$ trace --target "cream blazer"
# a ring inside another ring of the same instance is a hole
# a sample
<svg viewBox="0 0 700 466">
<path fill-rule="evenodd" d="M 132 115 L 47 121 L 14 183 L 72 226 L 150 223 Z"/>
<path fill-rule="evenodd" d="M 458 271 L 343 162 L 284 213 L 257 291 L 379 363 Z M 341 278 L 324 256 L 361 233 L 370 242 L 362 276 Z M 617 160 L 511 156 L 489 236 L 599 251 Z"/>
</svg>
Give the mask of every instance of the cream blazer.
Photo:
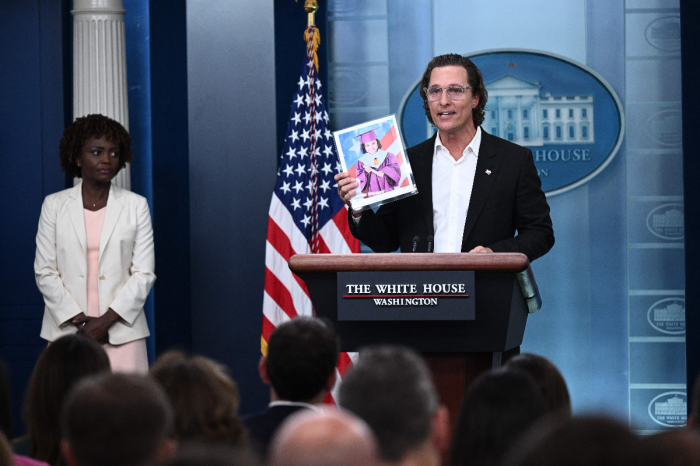
<svg viewBox="0 0 700 466">
<path fill-rule="evenodd" d="M 149 332 L 143 306 L 155 279 L 154 268 L 155 264 L 153 234 L 148 204 L 144 197 L 111 185 L 100 241 L 98 273 L 99 311 L 101 316 L 111 307 L 121 318 L 109 330 L 109 343 L 116 345 L 121 344 L 148 336 Z M 47 196 L 43 202 L 36 241 L 36 253 L 34 267 L 37 286 L 44 297 L 45 309 L 40 336 L 46 340 L 53 341 L 61 336 L 76 332 L 77 328 L 70 323 L 71 319 L 81 313 L 87 314 L 87 282 L 86 232 L 80 184 L 72 188 Z"/>
</svg>

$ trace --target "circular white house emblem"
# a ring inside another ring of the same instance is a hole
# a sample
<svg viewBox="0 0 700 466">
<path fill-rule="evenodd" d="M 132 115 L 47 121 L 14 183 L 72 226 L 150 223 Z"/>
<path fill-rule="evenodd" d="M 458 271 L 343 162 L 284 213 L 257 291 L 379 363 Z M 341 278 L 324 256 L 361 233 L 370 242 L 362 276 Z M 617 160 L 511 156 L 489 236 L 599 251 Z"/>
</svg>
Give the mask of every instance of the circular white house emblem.
<svg viewBox="0 0 700 466">
<path fill-rule="evenodd" d="M 677 335 L 681 335 L 685 333 L 686 326 L 685 315 L 685 300 L 679 297 L 677 298 L 666 298 L 658 301 L 651 305 L 647 312 L 647 319 L 650 325 L 658 331 L 666 334 Z"/>
<path fill-rule="evenodd" d="M 677 203 L 670 203 L 661 205 L 655 208 L 648 214 L 646 222 L 648 228 L 651 233 L 660 238 L 668 240 L 684 240 L 684 215 L 683 204 Z"/>
<path fill-rule="evenodd" d="M 658 424 L 667 427 L 681 427 L 685 425 L 687 420 L 687 397 L 686 393 L 678 391 L 669 391 L 661 394 L 653 398 L 649 404 L 648 409 L 648 413 L 652 420 Z"/>
<path fill-rule="evenodd" d="M 540 51 L 513 49 L 497 49 L 467 55 L 482 72 L 488 93 L 488 100 L 482 130 L 531 149 L 544 191 L 550 196 L 565 192 L 587 182 L 603 170 L 612 160 L 622 144 L 625 124 L 621 102 L 612 88 L 599 74 L 586 66 L 564 57 Z M 435 129 L 427 120 L 419 92 L 420 80 L 409 89 L 402 102 L 398 114 L 404 138 L 409 147 L 418 144 L 434 133 Z"/>
<path fill-rule="evenodd" d="M 681 47 L 680 20 L 680 16 L 666 16 L 653 21 L 646 27 L 645 34 L 645 38 L 648 43 L 659 50 L 666 51 L 679 51 Z"/>
</svg>

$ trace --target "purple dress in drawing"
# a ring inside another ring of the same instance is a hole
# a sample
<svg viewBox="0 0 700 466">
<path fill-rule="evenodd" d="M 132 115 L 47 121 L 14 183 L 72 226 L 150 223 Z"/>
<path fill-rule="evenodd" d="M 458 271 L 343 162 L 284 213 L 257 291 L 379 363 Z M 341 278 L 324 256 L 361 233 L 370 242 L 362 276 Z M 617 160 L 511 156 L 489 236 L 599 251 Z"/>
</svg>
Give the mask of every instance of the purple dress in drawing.
<svg viewBox="0 0 700 466">
<path fill-rule="evenodd" d="M 396 156 L 381 149 L 381 145 L 374 131 L 375 127 L 355 137 L 360 139 L 361 146 L 363 154 L 358 161 L 356 167 L 356 176 L 360 185 L 359 190 L 359 195 L 364 198 L 376 196 L 391 191 L 397 187 L 401 178 L 401 170 Z"/>
<path fill-rule="evenodd" d="M 358 160 L 356 169 L 357 179 L 360 184 L 360 191 L 365 195 L 362 197 L 370 197 L 379 195 L 393 190 L 398 186 L 401 176 L 401 169 L 398 161 L 394 154 L 382 150 L 378 150 L 373 154 L 366 153 Z M 379 175 L 380 170 L 384 176 Z M 371 169 L 367 172 L 366 167 Z"/>
</svg>

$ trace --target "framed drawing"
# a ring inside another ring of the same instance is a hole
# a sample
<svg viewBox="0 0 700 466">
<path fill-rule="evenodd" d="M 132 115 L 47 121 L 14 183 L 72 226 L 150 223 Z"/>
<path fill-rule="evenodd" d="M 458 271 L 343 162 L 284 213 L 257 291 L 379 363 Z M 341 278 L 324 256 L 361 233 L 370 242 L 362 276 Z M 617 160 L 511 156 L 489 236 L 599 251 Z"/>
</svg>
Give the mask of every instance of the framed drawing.
<svg viewBox="0 0 700 466">
<path fill-rule="evenodd" d="M 394 115 L 385 117 L 356 125 L 333 133 L 338 156 L 343 171 L 347 171 L 351 178 L 357 179 L 359 186 L 350 202 L 354 211 L 363 211 L 371 206 L 376 207 L 382 204 L 400 199 L 418 193 L 403 141 Z"/>
</svg>

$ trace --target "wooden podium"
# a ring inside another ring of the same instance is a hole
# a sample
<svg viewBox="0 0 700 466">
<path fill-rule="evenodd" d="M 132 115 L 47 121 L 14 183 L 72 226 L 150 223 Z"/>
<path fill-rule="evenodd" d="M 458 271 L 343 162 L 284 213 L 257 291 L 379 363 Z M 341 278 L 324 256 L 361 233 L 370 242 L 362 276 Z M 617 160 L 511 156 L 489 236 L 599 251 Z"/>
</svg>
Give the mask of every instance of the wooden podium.
<svg viewBox="0 0 700 466">
<path fill-rule="evenodd" d="M 289 268 L 306 283 L 317 315 L 332 321 L 341 339 L 341 350 L 351 352 L 372 344 L 397 344 L 410 347 L 423 354 L 432 372 L 439 395 L 450 411 L 452 422 L 456 419 L 466 387 L 479 373 L 501 364 L 501 353 L 521 345 L 528 314 L 540 310 L 541 301 L 528 259 L 524 254 L 516 253 L 463 254 L 443 253 L 393 253 L 389 254 L 303 254 L 290 257 Z M 367 272 L 428 271 L 475 271 L 474 320 L 366 321 L 338 321 L 338 272 Z"/>
</svg>

